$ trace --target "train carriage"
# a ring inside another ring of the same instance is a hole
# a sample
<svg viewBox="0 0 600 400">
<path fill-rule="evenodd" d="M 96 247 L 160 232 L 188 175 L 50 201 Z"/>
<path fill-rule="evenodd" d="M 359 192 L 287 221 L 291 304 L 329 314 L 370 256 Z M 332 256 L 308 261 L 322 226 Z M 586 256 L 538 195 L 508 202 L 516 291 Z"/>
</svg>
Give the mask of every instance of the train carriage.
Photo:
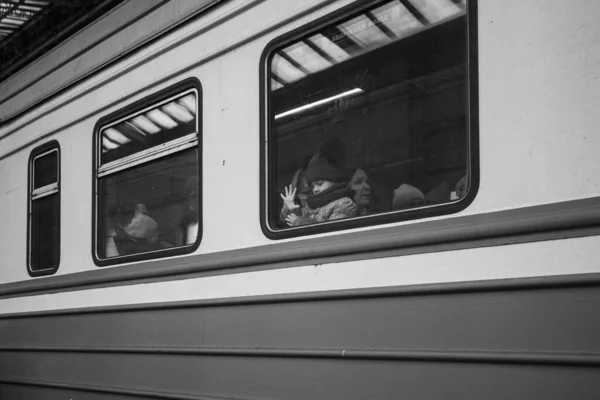
<svg viewBox="0 0 600 400">
<path fill-rule="evenodd" d="M 0 384 L 0 399 L 416 399 L 597 398 L 600 394 L 600 324 L 595 317 L 600 301 L 600 164 L 598 160 L 600 29 L 600 9 L 593 1 L 389 0 L 205 0 L 193 2 L 124 0 L 43 55 L 0 81 Z"/>
</svg>

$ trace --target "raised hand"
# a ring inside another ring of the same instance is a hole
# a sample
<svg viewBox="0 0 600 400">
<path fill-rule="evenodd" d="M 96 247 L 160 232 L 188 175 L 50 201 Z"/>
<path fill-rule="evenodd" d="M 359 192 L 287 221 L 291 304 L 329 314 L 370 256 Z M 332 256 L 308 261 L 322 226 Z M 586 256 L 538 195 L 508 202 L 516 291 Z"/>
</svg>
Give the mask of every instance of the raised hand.
<svg viewBox="0 0 600 400">
<path fill-rule="evenodd" d="M 284 194 L 280 194 L 280 195 L 283 200 L 285 205 L 289 211 L 295 210 L 296 209 L 300 207 L 296 204 L 294 202 L 295 197 L 296 193 L 296 188 L 294 188 L 290 184 L 289 187 L 285 187 L 285 196 Z"/>
</svg>

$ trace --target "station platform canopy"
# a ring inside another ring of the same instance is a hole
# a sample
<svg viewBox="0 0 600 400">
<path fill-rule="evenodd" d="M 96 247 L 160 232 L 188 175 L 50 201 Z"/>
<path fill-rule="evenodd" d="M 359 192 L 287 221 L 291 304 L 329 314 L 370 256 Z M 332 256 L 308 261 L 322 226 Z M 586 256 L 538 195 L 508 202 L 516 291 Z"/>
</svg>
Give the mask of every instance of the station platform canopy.
<svg viewBox="0 0 600 400">
<path fill-rule="evenodd" d="M 124 0 L 52 0 L 48 1 L 36 0 L 5 0 L 0 2 L 0 81 L 5 80 L 99 17 Z"/>
</svg>

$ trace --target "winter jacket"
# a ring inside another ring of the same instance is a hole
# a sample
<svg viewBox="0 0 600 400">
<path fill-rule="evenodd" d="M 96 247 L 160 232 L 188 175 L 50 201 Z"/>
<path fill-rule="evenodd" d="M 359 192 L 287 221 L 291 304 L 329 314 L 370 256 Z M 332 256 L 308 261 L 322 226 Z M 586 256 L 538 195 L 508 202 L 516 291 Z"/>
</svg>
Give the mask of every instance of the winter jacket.
<svg viewBox="0 0 600 400">
<path fill-rule="evenodd" d="M 282 208 L 280 216 L 281 220 L 285 222 L 285 218 L 294 212 L 298 217 L 291 226 L 298 226 L 333 220 L 342 219 L 356 216 L 358 212 L 358 207 L 351 198 L 353 195 L 353 191 L 347 189 L 346 184 L 335 186 L 325 192 L 304 198 L 300 197 L 302 205 L 299 209 L 295 209 L 290 211 L 285 203 Z"/>
</svg>

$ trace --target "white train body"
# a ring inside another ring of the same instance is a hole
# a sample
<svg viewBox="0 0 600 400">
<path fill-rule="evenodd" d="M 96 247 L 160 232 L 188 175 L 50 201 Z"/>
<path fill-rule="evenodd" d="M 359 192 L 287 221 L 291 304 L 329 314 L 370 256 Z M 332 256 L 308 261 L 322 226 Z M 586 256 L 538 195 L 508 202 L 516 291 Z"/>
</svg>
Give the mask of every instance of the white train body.
<svg viewBox="0 0 600 400">
<path fill-rule="evenodd" d="M 599 326 L 595 313 L 600 302 L 600 157 L 600 95 L 600 9 L 594 1 L 468 1 L 470 68 L 475 79 L 467 78 L 471 96 L 468 114 L 473 156 L 469 167 L 479 176 L 470 204 L 455 212 L 344 228 L 280 238 L 265 236 L 263 168 L 267 168 L 261 139 L 268 112 L 264 105 L 265 48 L 320 18 L 337 18 L 356 2 L 323 0 L 297 1 L 234 0 L 193 2 L 126 2 L 0 85 L 0 232 L 0 394 L 76 398 L 94 395 L 172 398 L 382 398 L 436 398 L 444 393 L 450 398 L 597 398 L 600 387 L 594 376 L 600 363 Z M 98 266 L 95 260 L 95 187 L 94 146 L 99 120 L 191 77 L 201 84 L 199 119 L 201 207 L 201 241 L 191 253 Z M 31 276 L 28 261 L 30 196 L 28 178 L 32 150 L 52 140 L 60 145 L 60 265 L 50 276 Z M 113 31 L 91 47 L 94 37 Z"/>
</svg>

